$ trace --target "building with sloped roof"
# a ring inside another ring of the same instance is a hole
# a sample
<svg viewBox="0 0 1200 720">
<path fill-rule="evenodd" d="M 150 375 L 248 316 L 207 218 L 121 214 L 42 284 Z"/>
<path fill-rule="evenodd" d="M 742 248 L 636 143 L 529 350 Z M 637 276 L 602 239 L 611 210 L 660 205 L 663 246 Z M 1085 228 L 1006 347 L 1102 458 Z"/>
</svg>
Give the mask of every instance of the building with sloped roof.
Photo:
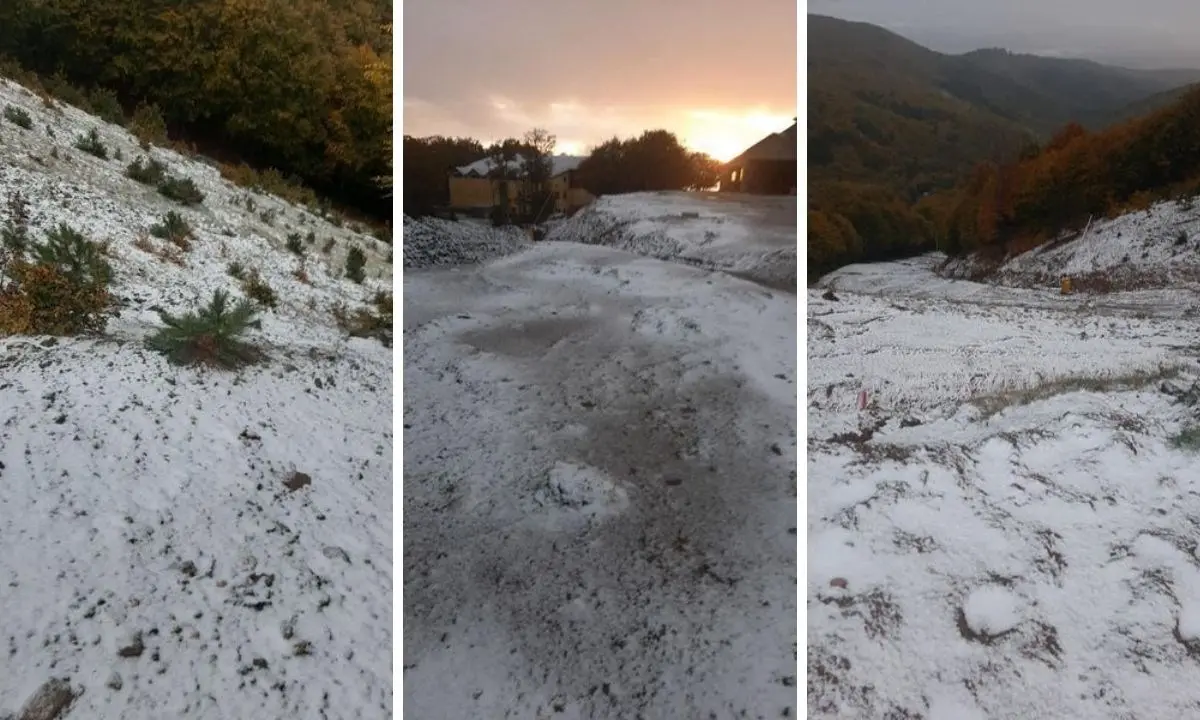
<svg viewBox="0 0 1200 720">
<path fill-rule="evenodd" d="M 788 129 L 767 136 L 724 165 L 722 169 L 719 192 L 739 192 L 753 194 L 780 195 L 797 194 L 797 155 L 798 123 L 794 122 Z"/>
<path fill-rule="evenodd" d="M 468 214 L 485 214 L 501 202 L 502 187 L 507 189 L 509 207 L 515 205 L 524 187 L 524 158 L 517 154 L 502 167 L 491 158 L 484 158 L 470 164 L 458 167 L 451 171 L 448 178 L 450 205 L 451 210 Z M 578 185 L 576 172 L 584 157 L 554 154 L 551 158 L 552 169 L 547 188 L 552 194 L 555 212 L 571 213 L 595 199 L 590 193 Z"/>
</svg>

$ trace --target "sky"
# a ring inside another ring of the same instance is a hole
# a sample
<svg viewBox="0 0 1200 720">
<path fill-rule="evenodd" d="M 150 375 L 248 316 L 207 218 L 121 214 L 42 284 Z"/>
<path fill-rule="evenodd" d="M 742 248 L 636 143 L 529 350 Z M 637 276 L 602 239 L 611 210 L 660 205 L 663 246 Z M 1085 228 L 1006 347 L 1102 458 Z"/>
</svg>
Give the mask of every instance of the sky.
<svg viewBox="0 0 1200 720">
<path fill-rule="evenodd" d="M 579 154 L 613 136 L 626 138 L 654 128 L 673 131 L 686 146 L 726 161 L 770 133 L 787 129 L 797 116 L 797 3 L 793 0 L 406 0 L 403 4 L 403 134 L 418 136 L 467 136 L 488 143 L 541 127 L 557 136 L 557 153 Z"/>
<path fill-rule="evenodd" d="M 1076 57 L 1145 68 L 1200 67 L 1200 4 L 1194 0 L 1021 0 L 1010 2 L 994 0 L 808 0 L 808 12 L 879 24 L 930 48 L 944 52 L 963 52 L 984 47 L 1003 47 L 1018 52 Z"/>
</svg>

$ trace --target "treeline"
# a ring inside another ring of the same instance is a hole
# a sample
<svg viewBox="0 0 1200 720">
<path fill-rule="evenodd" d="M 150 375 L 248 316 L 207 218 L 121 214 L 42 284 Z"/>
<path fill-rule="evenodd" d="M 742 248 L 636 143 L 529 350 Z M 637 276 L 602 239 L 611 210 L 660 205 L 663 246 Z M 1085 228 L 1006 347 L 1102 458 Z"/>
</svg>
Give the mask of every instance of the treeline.
<svg viewBox="0 0 1200 720">
<path fill-rule="evenodd" d="M 390 218 L 390 201 L 379 180 L 391 176 L 391 3 L 378 0 L 103 0 L 4 0 L 0 5 L 0 54 L 59 84 L 69 84 L 93 96 L 100 87 L 114 93 L 125 115 L 156 105 L 173 137 L 186 139 L 208 152 L 293 175 L 328 197 L 380 219 Z"/>
<path fill-rule="evenodd" d="M 810 185 L 808 199 L 807 253 L 808 263 L 807 273 L 810 281 L 847 264 L 893 260 L 922 253 L 935 246 L 933 212 L 922 204 L 920 211 L 898 192 L 885 186 L 848 182 L 823 182 Z"/>
<path fill-rule="evenodd" d="M 691 151 L 682 145 L 674 134 L 664 130 L 651 130 L 629 139 L 613 138 L 593 148 L 577 169 L 577 183 L 595 195 L 664 190 L 698 190 L 712 187 L 719 181 L 720 163 L 705 154 Z M 478 141 L 470 138 L 424 137 L 404 136 L 403 193 L 404 213 L 414 217 L 433 213 L 449 204 L 448 176 L 454 169 L 490 157 L 492 167 L 499 169 L 508 166 L 500 161 L 521 157 L 528 161 L 533 183 L 538 186 L 546 181 L 549 166 L 546 162 L 555 151 L 555 137 L 543 129 L 533 129 L 519 138 L 509 138 L 486 147 Z M 540 206 L 535 197 L 529 204 Z M 493 170 L 493 175 L 504 175 Z"/>
<path fill-rule="evenodd" d="M 1200 89 L 1187 94 L 1174 104 L 1143 117 L 1093 134 L 1074 123 L 1061 130 L 1043 147 L 1029 150 L 1017 163 L 980 165 L 962 187 L 940 199 L 945 211 L 939 223 L 946 251 L 959 254 L 982 248 L 1002 246 L 1026 250 L 1057 235 L 1063 229 L 1084 224 L 1090 216 L 1111 216 L 1132 210 L 1144 209 L 1156 200 L 1194 194 L 1200 187 Z"/>
<path fill-rule="evenodd" d="M 580 184 L 594 195 L 601 195 L 648 191 L 691 190 L 704 190 L 716 185 L 720 177 L 720 163 L 703 153 L 690 151 L 682 145 L 674 134 L 664 130 L 649 130 L 636 137 L 623 140 L 615 137 L 593 148 L 578 168 Z"/>
</svg>

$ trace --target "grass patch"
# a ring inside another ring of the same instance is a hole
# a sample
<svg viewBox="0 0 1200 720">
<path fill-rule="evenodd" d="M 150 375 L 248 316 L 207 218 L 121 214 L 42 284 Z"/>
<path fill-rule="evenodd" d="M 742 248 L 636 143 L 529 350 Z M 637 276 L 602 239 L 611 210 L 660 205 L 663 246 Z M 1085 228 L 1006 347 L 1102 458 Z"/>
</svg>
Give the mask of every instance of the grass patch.
<svg viewBox="0 0 1200 720">
<path fill-rule="evenodd" d="M 228 264 L 226 273 L 238 280 L 244 280 L 246 276 L 246 271 L 244 266 L 240 262 L 234 261 Z"/>
<path fill-rule="evenodd" d="M 1193 452 L 1200 450 L 1200 425 L 1193 425 L 1184 429 L 1171 439 L 1171 446 L 1177 449 Z"/>
<path fill-rule="evenodd" d="M 148 347 L 167 356 L 170 361 L 183 365 L 200 365 L 231 370 L 260 361 L 264 355 L 259 349 L 243 340 L 242 336 L 249 328 L 260 326 L 256 316 L 257 311 L 252 301 L 244 300 L 232 306 L 227 292 L 216 289 L 209 304 L 185 315 L 175 316 L 163 311 L 158 313 L 166 326 L 146 341 Z"/>
<path fill-rule="evenodd" d="M 76 148 L 103 160 L 108 160 L 108 150 L 101 140 L 97 128 L 92 128 L 89 132 L 78 137 L 74 145 Z"/>
<path fill-rule="evenodd" d="M 1182 370 L 1177 365 L 1155 369 L 1110 376 L 1070 376 L 1041 383 L 1032 387 L 976 397 L 968 401 L 981 410 L 984 418 L 989 418 L 1008 408 L 1023 406 L 1072 392 L 1091 392 L 1100 393 L 1140 389 L 1152 384 L 1177 377 Z"/>
<path fill-rule="evenodd" d="M 304 206 L 315 204 L 317 200 L 315 192 L 302 184 L 299 180 L 284 175 L 274 168 L 258 171 L 245 164 L 233 165 L 222 164 L 219 169 L 222 177 L 237 185 L 259 193 L 275 195 L 294 204 Z"/>
<path fill-rule="evenodd" d="M 339 328 L 353 337 L 377 338 L 385 347 L 392 347 L 393 307 L 393 294 L 379 291 L 371 299 L 368 308 L 360 308 L 351 313 L 341 304 L 334 306 L 332 313 Z"/>
<path fill-rule="evenodd" d="M 3 117 L 10 122 L 26 130 L 31 130 L 33 125 L 33 121 L 31 116 L 25 109 L 12 105 L 8 105 L 4 110 Z"/>
</svg>

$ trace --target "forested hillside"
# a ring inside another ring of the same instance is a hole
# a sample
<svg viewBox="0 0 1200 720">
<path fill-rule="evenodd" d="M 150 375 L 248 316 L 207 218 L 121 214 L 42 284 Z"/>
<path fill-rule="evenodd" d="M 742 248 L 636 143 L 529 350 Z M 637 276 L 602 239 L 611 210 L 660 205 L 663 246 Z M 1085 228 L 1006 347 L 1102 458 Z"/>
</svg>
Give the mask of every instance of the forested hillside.
<svg viewBox="0 0 1200 720">
<path fill-rule="evenodd" d="M 1200 89 L 1192 89 L 1173 104 L 1142 117 L 1093 134 L 1077 124 L 1064 128 L 1039 152 L 1014 163 L 980 165 L 961 189 L 944 194 L 942 203 L 950 211 L 944 225 L 945 250 L 963 252 L 984 248 L 1025 250 L 1050 239 L 1063 228 L 1085 223 L 1090 216 L 1112 215 L 1126 210 L 1146 208 L 1156 199 L 1179 197 L 1185 201 L 1200 188 Z"/>
<path fill-rule="evenodd" d="M 59 97 L 116 119 L 153 106 L 160 110 L 173 139 L 184 139 L 225 161 L 245 161 L 260 168 L 272 167 L 299 178 L 323 194 L 382 219 L 390 217 L 390 202 L 379 188 L 378 178 L 391 175 L 391 3 L 381 0 L 165 0 L 4 0 L 0 5 L 0 54 L 28 70 L 37 73 L 44 85 L 72 91 L 75 97 Z M 115 97 L 120 106 L 114 110 L 111 102 L 97 102 Z"/>
<path fill-rule="evenodd" d="M 957 185 L 980 162 L 1003 164 L 1031 154 L 1056 130 L 1073 121 L 1098 129 L 1118 118 L 1132 106 L 1199 78 L 1199 71 L 1134 71 L 1086 61 L 1019 55 L 1000 50 L 983 50 L 958 56 L 939 54 L 877 26 L 812 15 L 808 16 L 809 135 L 809 275 L 818 275 L 848 262 L 889 259 L 933 247 L 937 222 L 948 200 L 932 194 Z"/>
</svg>

